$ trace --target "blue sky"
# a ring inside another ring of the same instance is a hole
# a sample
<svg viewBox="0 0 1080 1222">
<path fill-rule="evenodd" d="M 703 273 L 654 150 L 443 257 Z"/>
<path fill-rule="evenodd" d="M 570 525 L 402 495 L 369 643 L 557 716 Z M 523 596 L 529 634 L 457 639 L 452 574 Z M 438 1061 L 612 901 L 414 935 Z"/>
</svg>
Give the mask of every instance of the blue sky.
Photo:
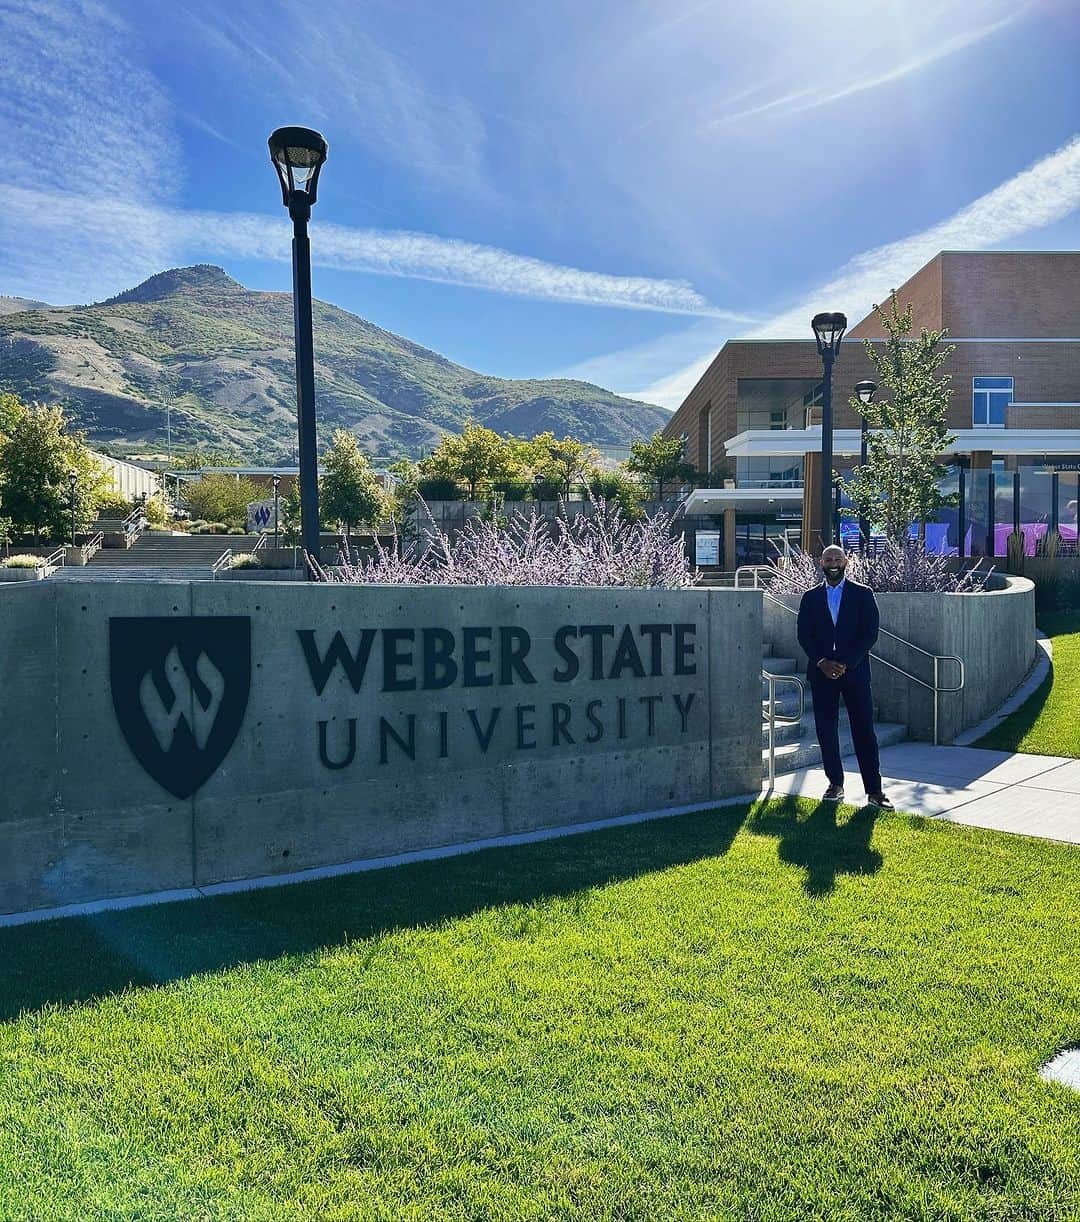
<svg viewBox="0 0 1080 1222">
<path fill-rule="evenodd" d="M 290 229 L 265 148 L 270 129 L 289 122 L 319 127 L 331 143 L 312 226 L 315 293 L 478 370 L 508 376 L 576 375 L 674 408 L 725 339 L 753 335 L 802 336 L 815 309 L 844 309 L 854 321 L 940 249 L 1080 248 L 1080 1 L 968 0 L 914 6 L 909 0 L 760 0 L 749 6 L 714 0 L 469 0 L 454 4 L 400 0 L 0 0 L 0 125 L 9 154 L 0 187 L 0 292 L 64 303 L 102 299 L 169 265 L 213 261 L 253 288 L 288 289 Z"/>
</svg>

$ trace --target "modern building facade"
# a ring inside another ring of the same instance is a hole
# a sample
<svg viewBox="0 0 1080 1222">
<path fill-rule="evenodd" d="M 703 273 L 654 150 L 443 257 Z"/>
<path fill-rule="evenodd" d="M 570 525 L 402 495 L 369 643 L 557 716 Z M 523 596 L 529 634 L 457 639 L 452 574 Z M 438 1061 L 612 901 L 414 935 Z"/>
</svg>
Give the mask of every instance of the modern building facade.
<svg viewBox="0 0 1080 1222">
<path fill-rule="evenodd" d="M 941 460 L 966 492 L 967 513 L 937 532 L 943 550 L 994 555 L 1014 524 L 1011 509 L 1005 523 L 994 501 L 1007 493 L 1023 506 L 1023 528 L 1055 525 L 1067 539 L 1070 514 L 1074 523 L 1080 458 L 1080 252 L 941 252 L 896 291 L 901 308 L 912 303 L 914 328 L 946 329 L 955 348 L 942 369 L 952 377 L 947 425 L 956 439 Z M 727 342 L 674 415 L 664 432 L 686 438 L 688 459 L 701 470 L 715 471 L 722 459 L 734 459 L 735 486 L 696 488 L 686 505 L 690 519 L 720 533 L 722 566 L 765 558 L 768 538 L 797 532 L 804 546 L 812 546 L 816 530 L 821 445 L 820 404 L 821 364 L 807 319 L 807 339 Z M 834 465 L 841 473 L 859 460 L 861 418 L 848 404 L 855 382 L 877 376 L 862 341 L 884 342 L 879 319 L 872 313 L 849 329 L 834 368 Z M 843 302 L 822 302 L 822 309 L 843 308 Z"/>
</svg>

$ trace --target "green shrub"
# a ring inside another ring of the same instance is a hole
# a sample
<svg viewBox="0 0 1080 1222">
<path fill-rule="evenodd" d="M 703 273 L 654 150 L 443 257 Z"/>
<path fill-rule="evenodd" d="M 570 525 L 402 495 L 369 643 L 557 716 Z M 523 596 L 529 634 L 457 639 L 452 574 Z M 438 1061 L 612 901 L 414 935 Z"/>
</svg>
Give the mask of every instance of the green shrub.
<svg viewBox="0 0 1080 1222">
<path fill-rule="evenodd" d="M 524 478 L 495 481 L 492 485 L 494 493 L 502 493 L 505 502 L 522 502 L 530 495 L 532 488 L 532 482 Z"/>
<path fill-rule="evenodd" d="M 420 497 L 427 501 L 436 500 L 458 500 L 461 496 L 461 490 L 454 479 L 442 477 L 429 477 L 418 480 L 417 491 Z"/>
<path fill-rule="evenodd" d="M 170 508 L 163 497 L 158 494 L 147 499 L 143 507 L 145 516 L 148 524 L 153 527 L 164 527 L 171 516 Z"/>
<path fill-rule="evenodd" d="M 133 508 L 133 503 L 121 494 L 110 489 L 96 499 L 96 513 L 99 518 L 111 518 L 124 519 L 130 514 Z"/>
<path fill-rule="evenodd" d="M 258 553 L 240 553 L 232 557 L 229 563 L 229 567 L 233 569 L 261 569 L 267 567 L 263 557 Z"/>
<path fill-rule="evenodd" d="M 30 569 L 39 567 L 42 563 L 42 557 L 28 554 L 17 554 L 9 557 L 2 562 L 2 567 L 13 569 Z"/>
<path fill-rule="evenodd" d="M 246 529 L 242 527 L 238 527 L 234 526 L 229 528 L 227 533 L 231 535 L 246 535 L 247 533 Z"/>
<path fill-rule="evenodd" d="M 194 515 L 213 521 L 223 521 L 229 526 L 241 526 L 247 520 L 247 503 L 262 499 L 265 489 L 248 479 L 238 479 L 225 475 L 208 475 L 187 484 L 184 494 L 188 507 Z"/>
</svg>

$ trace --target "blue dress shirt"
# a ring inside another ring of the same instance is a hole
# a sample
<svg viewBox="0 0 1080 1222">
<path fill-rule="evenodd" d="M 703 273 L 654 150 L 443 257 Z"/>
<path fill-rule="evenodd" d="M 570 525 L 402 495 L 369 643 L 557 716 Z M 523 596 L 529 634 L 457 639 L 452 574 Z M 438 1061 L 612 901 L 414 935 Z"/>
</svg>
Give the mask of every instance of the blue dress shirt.
<svg viewBox="0 0 1080 1222">
<path fill-rule="evenodd" d="M 826 591 L 829 610 L 834 626 L 836 625 L 846 577 L 842 577 L 835 587 L 826 582 Z"/>
</svg>

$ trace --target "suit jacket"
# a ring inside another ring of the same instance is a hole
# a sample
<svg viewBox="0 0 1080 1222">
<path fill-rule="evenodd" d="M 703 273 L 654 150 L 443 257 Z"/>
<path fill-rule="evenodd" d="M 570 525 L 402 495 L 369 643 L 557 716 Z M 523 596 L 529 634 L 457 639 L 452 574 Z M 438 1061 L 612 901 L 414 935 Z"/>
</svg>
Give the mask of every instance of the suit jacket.
<svg viewBox="0 0 1080 1222">
<path fill-rule="evenodd" d="M 873 591 L 867 586 L 846 578 L 835 627 L 828 606 L 825 582 L 806 592 L 800 601 L 797 630 L 799 643 L 808 658 L 807 675 L 813 678 L 819 676 L 818 663 L 823 657 L 844 663 L 849 673 L 869 664 L 867 658 L 877 639 L 879 630 L 879 613 Z"/>
</svg>

